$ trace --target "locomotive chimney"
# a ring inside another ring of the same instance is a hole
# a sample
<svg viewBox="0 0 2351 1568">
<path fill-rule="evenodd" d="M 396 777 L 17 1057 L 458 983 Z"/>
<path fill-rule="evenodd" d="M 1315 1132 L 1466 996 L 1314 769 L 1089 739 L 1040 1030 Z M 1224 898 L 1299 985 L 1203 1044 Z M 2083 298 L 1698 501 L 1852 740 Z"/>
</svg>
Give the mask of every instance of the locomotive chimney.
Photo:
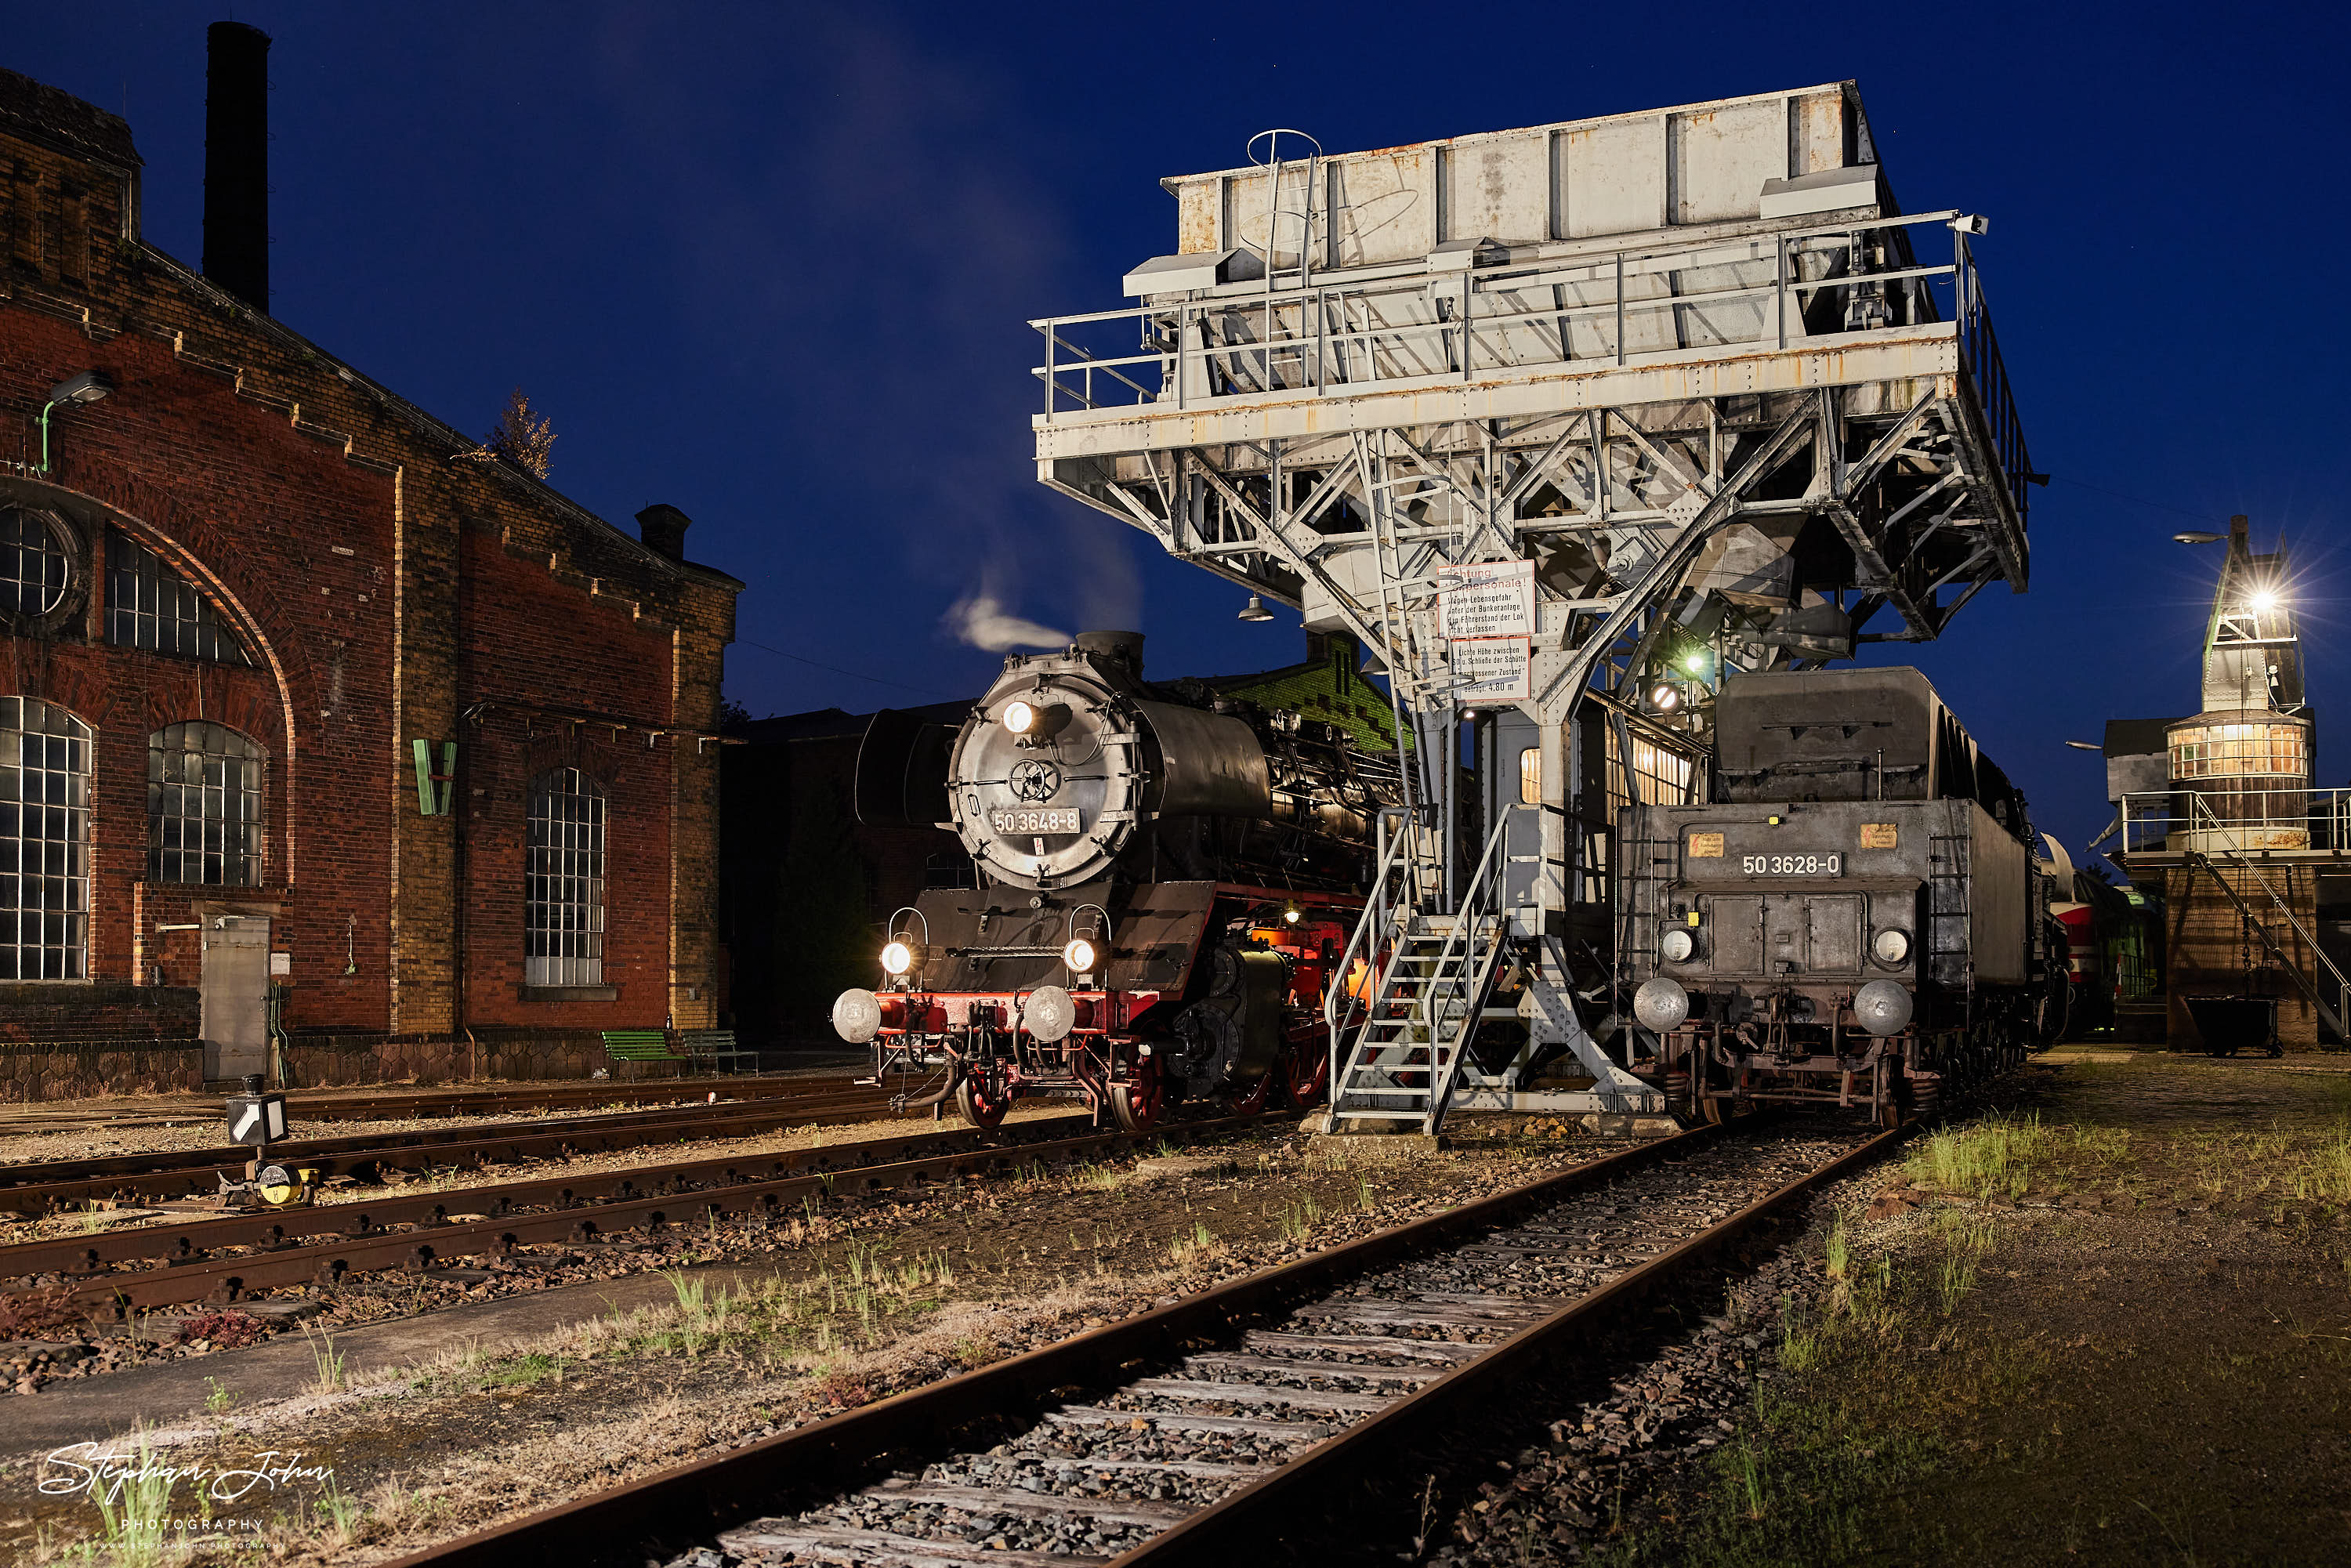
<svg viewBox="0 0 2351 1568">
<path fill-rule="evenodd" d="M 685 534 L 691 524 L 691 518 L 676 507 L 657 502 L 636 514 L 643 543 L 655 553 L 675 561 L 684 561 L 684 542 Z"/>
<path fill-rule="evenodd" d="M 203 270 L 208 280 L 265 314 L 268 308 L 267 53 L 272 39 L 256 27 L 234 22 L 216 22 L 208 28 L 208 53 Z"/>
<path fill-rule="evenodd" d="M 1143 647 L 1145 635 L 1138 632 L 1120 631 L 1095 631 L 1078 634 L 1073 644 L 1081 651 L 1125 664 L 1138 679 L 1143 670 Z"/>
</svg>

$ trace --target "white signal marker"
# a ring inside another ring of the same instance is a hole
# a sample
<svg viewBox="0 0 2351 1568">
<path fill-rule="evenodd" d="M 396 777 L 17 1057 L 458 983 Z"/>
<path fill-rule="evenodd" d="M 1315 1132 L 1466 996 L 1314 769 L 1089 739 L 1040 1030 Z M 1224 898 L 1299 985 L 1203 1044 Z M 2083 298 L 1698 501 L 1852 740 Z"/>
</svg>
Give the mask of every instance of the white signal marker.
<svg viewBox="0 0 2351 1568">
<path fill-rule="evenodd" d="M 256 1103 L 248 1103 L 244 1109 L 243 1114 L 233 1132 L 232 1137 L 242 1142 L 261 1117 L 261 1107 Z"/>
</svg>

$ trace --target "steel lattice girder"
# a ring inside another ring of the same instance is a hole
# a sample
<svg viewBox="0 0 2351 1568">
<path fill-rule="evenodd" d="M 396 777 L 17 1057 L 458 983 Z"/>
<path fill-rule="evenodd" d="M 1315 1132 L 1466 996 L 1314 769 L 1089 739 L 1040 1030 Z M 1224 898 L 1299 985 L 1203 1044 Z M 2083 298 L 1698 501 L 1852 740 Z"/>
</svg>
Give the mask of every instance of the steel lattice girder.
<svg viewBox="0 0 2351 1568">
<path fill-rule="evenodd" d="M 1889 609 L 1899 623 L 1863 639 L 1931 640 L 1974 593 L 1998 580 L 2021 591 L 2028 580 L 2024 530 L 1958 371 L 1929 376 L 1763 394 L 1742 394 L 1325 434 L 1311 434 L 1040 459 L 1043 481 L 1148 532 L 1173 554 L 1296 606 L 1318 590 L 1371 645 L 1384 645 L 1375 611 L 1327 570 L 1333 559 L 1366 543 L 1369 506 L 1358 443 L 1379 444 L 1390 472 L 1425 476 L 1402 536 L 1428 561 L 1496 559 L 1591 543 L 1620 557 L 1627 543 L 1674 527 L 1667 507 L 1684 495 L 1721 496 L 1749 455 L 1796 417 L 1814 427 L 1718 510 L 1716 524 L 1755 520 L 1793 534 L 1811 590 L 1852 592 L 1854 628 Z M 1611 607 L 1606 585 L 1589 597 L 1546 596 L 1582 612 Z M 1148 414 L 1119 421 L 1119 434 L 1145 435 Z"/>
</svg>

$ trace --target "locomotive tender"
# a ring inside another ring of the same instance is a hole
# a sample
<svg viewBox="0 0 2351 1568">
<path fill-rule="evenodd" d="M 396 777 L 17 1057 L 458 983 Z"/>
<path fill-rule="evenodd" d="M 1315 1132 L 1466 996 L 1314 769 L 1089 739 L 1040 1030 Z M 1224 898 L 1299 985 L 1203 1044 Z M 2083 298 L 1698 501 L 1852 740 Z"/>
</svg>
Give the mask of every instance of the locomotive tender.
<svg viewBox="0 0 2351 1568">
<path fill-rule="evenodd" d="M 1143 681 L 1140 633 L 1087 632 L 1063 652 L 1008 657 L 1003 673 L 955 731 L 879 715 L 860 750 L 860 815 L 936 822 L 958 832 L 979 873 L 976 889 L 932 889 L 889 923 L 881 989 L 844 991 L 832 1013 L 844 1040 L 872 1044 L 883 1081 L 931 1074 L 936 1087 L 912 1105 L 955 1101 L 967 1122 L 991 1127 L 1023 1095 L 1077 1095 L 1132 1131 L 1150 1125 L 1172 1100 L 1220 1095 L 1244 1110 L 1321 1097 L 1327 1070 L 1319 1009 L 1359 913 L 1374 821 L 1402 793 L 1396 756 L 1364 750 L 1341 727 Z"/>
<path fill-rule="evenodd" d="M 1866 1107 L 1887 1126 L 1941 1090 L 2004 1070 L 2055 1038 L 2064 1026 L 2065 946 L 2045 914 L 2052 890 L 2035 858 L 2023 798 L 1966 734 L 1918 670 L 1897 668 L 1730 674 L 1717 702 L 1715 800 L 1704 805 L 1630 805 L 1616 822 L 1616 982 L 1640 1028 L 1651 1032 L 1676 1109 L 1712 1120 L 1753 1102 L 1823 1102 Z"/>
</svg>

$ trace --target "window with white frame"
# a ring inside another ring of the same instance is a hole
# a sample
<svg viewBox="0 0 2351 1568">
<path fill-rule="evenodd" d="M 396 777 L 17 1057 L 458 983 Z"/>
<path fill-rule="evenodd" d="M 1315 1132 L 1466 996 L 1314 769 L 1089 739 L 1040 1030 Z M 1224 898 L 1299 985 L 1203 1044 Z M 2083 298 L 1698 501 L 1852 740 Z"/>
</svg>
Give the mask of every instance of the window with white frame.
<svg viewBox="0 0 2351 1568">
<path fill-rule="evenodd" d="M 565 768 L 545 774 L 534 782 L 530 794 L 527 873 L 526 983 L 536 986 L 590 986 L 602 984 L 606 800 L 602 788 L 576 768 Z"/>
<path fill-rule="evenodd" d="M 108 534 L 108 640 L 114 644 L 241 665 L 251 663 L 245 647 L 211 601 L 159 556 L 138 540 L 118 531 Z"/>
<path fill-rule="evenodd" d="M 260 878 L 264 753 L 256 743 L 217 723 L 193 721 L 172 725 L 151 735 L 148 772 L 149 878 L 158 882 L 234 886 L 255 886 Z"/>
<path fill-rule="evenodd" d="M 64 598 L 70 574 L 70 556 L 47 514 L 26 507 L 11 506 L 0 509 L 0 608 L 27 618 L 44 617 L 56 610 Z"/>
<path fill-rule="evenodd" d="M 79 980 L 87 977 L 92 730 L 64 708 L 28 697 L 0 697 L 0 980 Z"/>
</svg>

